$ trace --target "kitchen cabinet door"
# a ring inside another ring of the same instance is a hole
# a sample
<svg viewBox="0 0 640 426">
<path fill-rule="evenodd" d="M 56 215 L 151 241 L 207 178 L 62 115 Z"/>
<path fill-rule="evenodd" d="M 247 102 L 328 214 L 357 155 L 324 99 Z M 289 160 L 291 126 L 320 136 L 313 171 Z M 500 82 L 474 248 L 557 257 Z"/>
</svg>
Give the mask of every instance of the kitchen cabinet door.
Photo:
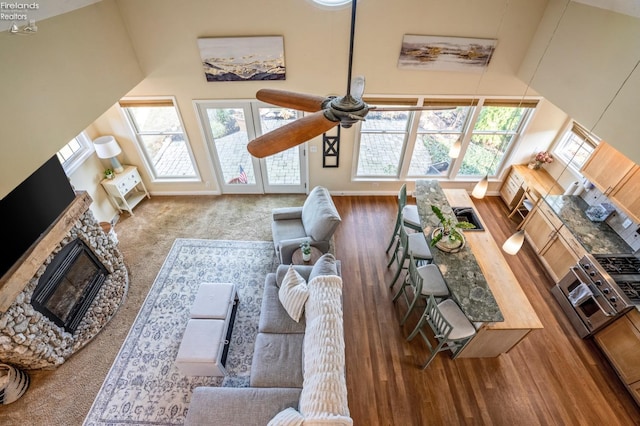
<svg viewBox="0 0 640 426">
<path fill-rule="evenodd" d="M 540 254 L 556 233 L 556 230 L 552 223 L 547 218 L 545 214 L 538 207 L 528 214 L 524 226 L 525 234 L 529 243 L 538 254 Z M 543 201 L 540 205 L 544 204 Z"/>
<path fill-rule="evenodd" d="M 570 270 L 570 267 L 575 266 L 579 259 L 574 252 L 568 242 L 564 239 L 560 233 L 556 233 L 544 249 L 540 254 L 541 258 L 547 269 L 547 270 L 557 284 Z"/>
<path fill-rule="evenodd" d="M 632 323 L 626 315 L 607 327 L 595 335 L 595 340 L 606 355 L 618 373 L 625 384 L 629 385 L 634 383 L 640 381 L 640 332 Z"/>
<path fill-rule="evenodd" d="M 629 159 L 610 145 L 605 142 L 600 142 L 581 170 L 581 173 L 606 195 L 611 194 L 616 186 L 631 170 L 635 164 Z"/>
<path fill-rule="evenodd" d="M 615 189 L 609 197 L 636 222 L 640 222 L 640 167 L 636 165 L 631 172 Z"/>
</svg>

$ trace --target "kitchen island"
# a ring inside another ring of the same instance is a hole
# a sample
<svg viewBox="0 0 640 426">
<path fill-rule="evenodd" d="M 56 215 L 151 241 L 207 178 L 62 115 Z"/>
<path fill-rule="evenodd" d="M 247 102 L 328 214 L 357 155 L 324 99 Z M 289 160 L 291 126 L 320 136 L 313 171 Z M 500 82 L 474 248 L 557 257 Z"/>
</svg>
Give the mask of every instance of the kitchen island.
<svg viewBox="0 0 640 426">
<path fill-rule="evenodd" d="M 438 265 L 454 299 L 477 328 L 477 334 L 458 357 L 496 357 L 512 348 L 532 330 L 544 328 L 493 238 L 488 231 L 465 231 L 466 247 L 458 253 L 444 253 L 432 247 L 434 262 Z M 433 228 L 438 226 L 439 221 L 431 210 L 431 205 L 437 205 L 445 215 L 454 215 L 451 206 L 462 207 L 474 207 L 472 200 L 464 190 L 442 190 L 436 180 L 417 180 L 415 194 L 419 214 L 426 238 L 430 241 Z"/>
</svg>

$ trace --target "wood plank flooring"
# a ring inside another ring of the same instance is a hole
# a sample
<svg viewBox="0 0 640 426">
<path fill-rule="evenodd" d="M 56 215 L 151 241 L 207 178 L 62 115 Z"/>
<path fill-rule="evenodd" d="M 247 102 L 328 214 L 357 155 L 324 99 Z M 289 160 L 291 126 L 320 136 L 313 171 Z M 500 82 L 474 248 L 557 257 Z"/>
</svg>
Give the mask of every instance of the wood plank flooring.
<svg viewBox="0 0 640 426">
<path fill-rule="evenodd" d="M 509 264 L 542 322 L 545 329 L 533 331 L 512 351 L 497 358 L 451 360 L 448 352 L 440 353 L 425 371 L 418 369 L 428 353 L 420 338 L 407 343 L 406 337 L 415 325 L 421 306 L 402 328 L 398 322 L 406 310 L 405 302 L 392 303 L 393 292 L 387 287 L 395 269 L 385 267 L 389 257 L 385 252 L 394 224 L 396 213 L 395 197 L 358 196 L 335 196 L 334 200 L 343 220 L 335 235 L 336 256 L 343 261 L 345 342 L 349 404 L 355 425 L 596 425 L 640 425 L 640 410 L 593 341 L 580 339 L 549 292 L 552 282 L 527 243 L 517 256 L 506 256 Z M 499 244 L 515 231 L 517 224 L 506 219 L 507 209 L 498 197 L 488 197 L 475 203 L 488 229 Z"/>
</svg>

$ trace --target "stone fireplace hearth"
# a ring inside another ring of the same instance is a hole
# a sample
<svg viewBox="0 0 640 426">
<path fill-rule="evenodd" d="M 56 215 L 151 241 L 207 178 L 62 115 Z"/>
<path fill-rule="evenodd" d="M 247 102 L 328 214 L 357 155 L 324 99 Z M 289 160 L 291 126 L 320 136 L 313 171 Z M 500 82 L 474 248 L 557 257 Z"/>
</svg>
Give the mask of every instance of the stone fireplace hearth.
<svg viewBox="0 0 640 426">
<path fill-rule="evenodd" d="M 0 281 L 0 361 L 12 364 L 25 369 L 52 368 L 61 364 L 92 340 L 111 319 L 124 301 L 128 288 L 128 273 L 116 240 L 105 234 L 89 209 L 91 198 L 85 193 L 80 193 L 59 219 L 37 243 Z M 94 299 L 81 308 L 84 312 L 76 319 L 73 329 L 59 324 L 32 306 L 32 298 L 41 278 L 54 258 L 69 245 L 78 244 L 78 240 L 87 247 L 100 268 L 107 269 L 101 283 L 88 296 Z"/>
</svg>

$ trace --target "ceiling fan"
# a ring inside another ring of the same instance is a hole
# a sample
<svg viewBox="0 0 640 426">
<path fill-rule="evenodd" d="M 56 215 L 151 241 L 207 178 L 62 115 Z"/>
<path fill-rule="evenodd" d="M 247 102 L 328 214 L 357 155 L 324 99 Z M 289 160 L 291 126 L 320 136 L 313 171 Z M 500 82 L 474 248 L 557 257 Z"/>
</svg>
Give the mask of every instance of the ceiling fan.
<svg viewBox="0 0 640 426">
<path fill-rule="evenodd" d="M 275 154 L 307 141 L 329 130 L 339 124 L 346 128 L 350 127 L 355 123 L 364 119 L 369 110 L 376 108 L 366 104 L 361 98 L 364 91 L 364 76 L 351 79 L 357 0 L 352 0 L 352 6 L 347 88 L 346 95 L 341 97 L 332 96 L 326 97 L 305 94 L 274 89 L 261 89 L 255 94 L 258 100 L 275 105 L 311 113 L 302 118 L 267 133 L 249 142 L 247 149 L 253 156 L 261 158 Z"/>
</svg>

